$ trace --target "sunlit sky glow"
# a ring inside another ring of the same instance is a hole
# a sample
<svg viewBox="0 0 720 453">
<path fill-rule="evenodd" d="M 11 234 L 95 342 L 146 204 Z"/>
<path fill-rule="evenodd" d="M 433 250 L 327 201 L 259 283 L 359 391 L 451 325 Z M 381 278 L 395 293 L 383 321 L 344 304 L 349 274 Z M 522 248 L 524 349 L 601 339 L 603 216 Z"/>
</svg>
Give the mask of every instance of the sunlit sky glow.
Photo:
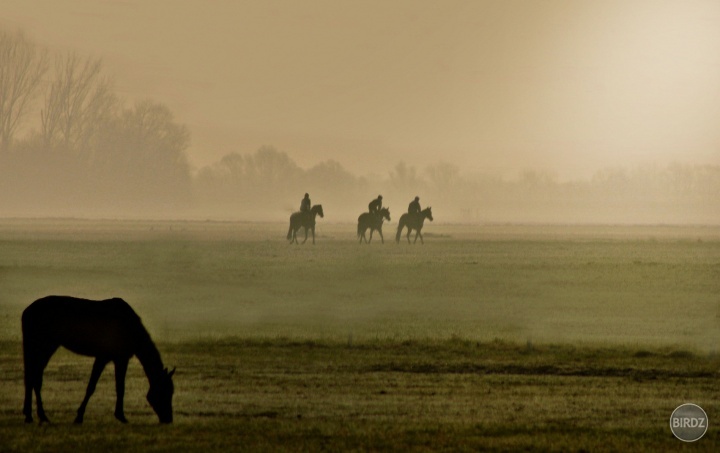
<svg viewBox="0 0 720 453">
<path fill-rule="evenodd" d="M 196 167 L 209 164 L 230 152 L 250 153 L 262 145 L 275 145 L 305 167 L 333 158 L 355 173 L 385 173 L 400 160 L 421 166 L 445 159 L 465 170 L 513 175 L 526 169 L 548 170 L 562 178 L 586 177 L 602 167 L 669 163 L 720 164 L 720 3 L 714 0 L 422 1 L 188 1 L 4 0 L 0 26 L 23 29 L 40 44 L 102 58 L 121 95 L 130 100 L 148 98 L 167 104 L 194 135 L 189 157 Z"/>
</svg>

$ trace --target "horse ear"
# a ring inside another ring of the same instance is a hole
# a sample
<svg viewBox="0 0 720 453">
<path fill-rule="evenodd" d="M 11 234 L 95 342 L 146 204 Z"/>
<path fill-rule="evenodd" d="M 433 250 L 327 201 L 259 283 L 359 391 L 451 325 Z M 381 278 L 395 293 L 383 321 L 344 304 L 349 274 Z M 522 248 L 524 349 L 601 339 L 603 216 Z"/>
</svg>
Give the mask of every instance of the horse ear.
<svg viewBox="0 0 720 453">
<path fill-rule="evenodd" d="M 172 377 L 176 370 L 176 367 L 175 367 L 168 373 L 168 377 Z"/>
</svg>

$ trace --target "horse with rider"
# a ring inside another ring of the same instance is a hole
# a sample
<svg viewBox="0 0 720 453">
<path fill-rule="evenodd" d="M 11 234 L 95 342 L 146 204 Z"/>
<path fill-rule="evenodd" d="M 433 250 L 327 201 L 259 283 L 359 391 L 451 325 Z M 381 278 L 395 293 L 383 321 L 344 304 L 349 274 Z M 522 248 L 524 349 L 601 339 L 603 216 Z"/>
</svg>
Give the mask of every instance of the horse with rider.
<svg viewBox="0 0 720 453">
<path fill-rule="evenodd" d="M 421 232 L 425 219 L 433 220 L 431 209 L 430 207 L 423 209 L 421 208 L 419 196 L 416 196 L 413 201 L 411 201 L 408 207 L 408 212 L 400 217 L 396 237 L 396 241 L 398 244 L 404 227 L 407 228 L 407 239 L 410 244 L 410 234 L 414 229 L 416 233 L 413 243 L 415 243 L 419 237 L 424 245 L 424 240 Z"/>
<path fill-rule="evenodd" d="M 384 238 L 382 232 L 382 225 L 384 220 L 390 221 L 390 215 L 389 208 L 382 207 L 382 195 L 378 195 L 378 197 L 370 202 L 368 206 L 368 212 L 362 213 L 358 218 L 357 235 L 361 244 L 363 240 L 369 244 L 372 239 L 373 232 L 377 230 L 381 238 L 381 242 L 384 243 Z M 370 231 L 369 239 L 366 238 L 365 234 L 368 228 Z"/>
<path fill-rule="evenodd" d="M 319 215 L 322 219 L 324 216 L 322 205 L 312 205 L 308 192 L 304 196 L 301 202 L 299 211 L 294 213 L 290 216 L 290 226 L 287 234 L 287 238 L 290 242 L 298 244 L 297 232 L 300 228 L 304 228 L 305 236 L 303 244 L 308 240 L 308 231 L 312 231 L 312 240 L 315 245 L 315 233 L 316 217 Z"/>
</svg>

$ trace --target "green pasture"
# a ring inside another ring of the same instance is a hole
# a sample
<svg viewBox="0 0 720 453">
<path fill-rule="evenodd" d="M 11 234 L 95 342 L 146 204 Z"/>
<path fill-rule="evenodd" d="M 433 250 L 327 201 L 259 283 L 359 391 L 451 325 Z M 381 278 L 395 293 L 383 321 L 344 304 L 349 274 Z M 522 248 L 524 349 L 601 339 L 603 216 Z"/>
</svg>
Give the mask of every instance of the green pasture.
<svg viewBox="0 0 720 453">
<path fill-rule="evenodd" d="M 715 450 L 718 443 L 718 341 L 720 337 L 720 227 L 549 226 L 459 226 L 430 223 L 425 228 L 425 245 L 394 242 L 393 223 L 386 226 L 384 246 L 375 237 L 371 246 L 357 244 L 353 225 L 319 221 L 316 244 L 287 245 L 285 224 L 50 220 L 2 220 L 0 232 L 0 451 L 211 450 L 425 449 L 666 450 L 685 446 L 669 432 L 668 419 L 674 407 L 689 400 L 703 406 L 711 419 L 709 433 L 691 448 Z M 87 383 L 92 360 L 61 351 L 47 367 L 44 394 L 51 426 L 23 424 L 20 313 L 31 301 L 51 293 L 98 299 L 122 296 L 140 314 L 169 366 L 177 366 L 174 425 L 160 427 L 143 397 L 148 387 L 137 360 L 130 363 L 126 404 L 129 427 L 112 419 L 114 395 L 111 366 L 103 376 L 81 427 L 71 424 Z"/>
</svg>

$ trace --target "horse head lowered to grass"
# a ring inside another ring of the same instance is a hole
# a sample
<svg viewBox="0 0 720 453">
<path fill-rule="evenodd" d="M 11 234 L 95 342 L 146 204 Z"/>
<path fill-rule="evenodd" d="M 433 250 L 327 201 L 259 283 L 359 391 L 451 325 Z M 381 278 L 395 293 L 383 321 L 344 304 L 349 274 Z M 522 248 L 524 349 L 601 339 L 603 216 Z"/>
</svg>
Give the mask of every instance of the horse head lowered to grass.
<svg viewBox="0 0 720 453">
<path fill-rule="evenodd" d="M 85 396 L 77 412 L 75 423 L 82 423 L 86 407 L 104 368 L 110 361 L 114 362 L 117 394 L 115 417 L 123 423 L 127 422 L 123 409 L 126 370 L 131 356 L 137 356 L 147 376 L 150 387 L 146 398 L 162 423 L 173 422 L 172 400 L 174 389 L 172 378 L 175 370 L 169 371 L 164 367 L 157 349 L 138 316 L 124 300 L 117 298 L 101 301 L 95 301 L 63 296 L 49 296 L 37 300 L 25 309 L 22 315 L 23 349 L 25 377 L 25 395 L 23 412 L 27 423 L 32 422 L 32 393 L 34 389 L 37 402 L 37 414 L 41 422 L 49 422 L 42 405 L 41 390 L 44 370 L 55 351 L 62 346 L 78 354 L 95 357 L 91 375 Z"/>
</svg>

